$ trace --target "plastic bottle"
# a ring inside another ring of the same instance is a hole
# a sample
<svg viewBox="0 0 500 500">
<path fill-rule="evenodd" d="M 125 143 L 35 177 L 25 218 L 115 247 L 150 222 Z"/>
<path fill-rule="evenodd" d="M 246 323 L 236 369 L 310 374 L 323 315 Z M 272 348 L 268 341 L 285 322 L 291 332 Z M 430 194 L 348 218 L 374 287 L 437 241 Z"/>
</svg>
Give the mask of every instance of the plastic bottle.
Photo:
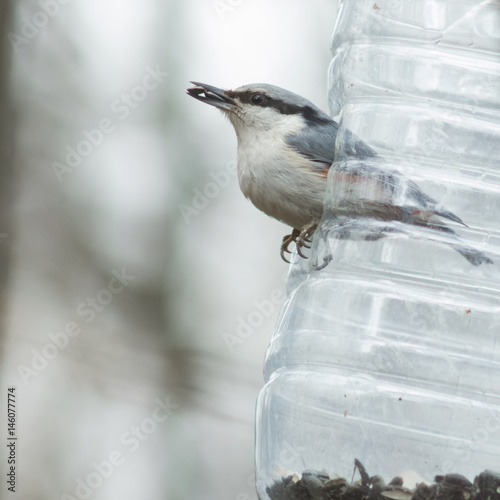
<svg viewBox="0 0 500 500">
<path fill-rule="evenodd" d="M 340 113 L 340 128 L 336 143 L 337 159 L 330 173 L 323 220 L 315 235 L 310 260 L 296 259 L 289 283 L 290 297 L 283 310 L 266 355 L 264 374 L 266 382 L 257 402 L 256 457 L 257 489 L 260 499 L 346 499 L 492 500 L 500 497 L 500 1 L 445 0 L 343 0 L 332 39 L 334 57 L 330 69 L 330 101 L 332 116 Z M 443 219 L 456 235 L 435 228 L 421 227 L 368 214 L 353 217 L 351 204 L 368 203 L 374 195 L 370 168 L 396 176 L 405 188 L 393 196 L 398 206 L 411 208 L 411 182 L 437 202 L 437 207 L 458 216 L 465 224 Z M 349 189 L 346 175 L 364 167 L 368 178 L 360 191 Z M 375 151 L 377 156 L 359 153 L 359 139 Z"/>
</svg>

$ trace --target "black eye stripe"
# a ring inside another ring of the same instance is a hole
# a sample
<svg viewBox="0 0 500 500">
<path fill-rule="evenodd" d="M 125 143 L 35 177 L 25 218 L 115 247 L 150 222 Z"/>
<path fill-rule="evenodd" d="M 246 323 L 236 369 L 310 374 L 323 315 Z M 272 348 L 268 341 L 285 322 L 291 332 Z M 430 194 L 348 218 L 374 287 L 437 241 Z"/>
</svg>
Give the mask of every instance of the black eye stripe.
<svg viewBox="0 0 500 500">
<path fill-rule="evenodd" d="M 246 91 L 242 92 L 228 91 L 226 92 L 230 97 L 239 99 L 241 103 L 252 103 L 252 98 L 257 94 L 261 95 L 265 98 L 262 103 L 259 104 L 262 106 L 268 106 L 272 99 L 263 92 L 261 92 L 257 91 Z"/>
<path fill-rule="evenodd" d="M 306 121 L 310 123 L 328 123 L 332 120 L 323 117 L 312 107 L 307 105 L 303 106 L 293 104 L 289 104 L 282 101 L 273 99 L 264 92 L 257 89 L 250 91 L 248 90 L 239 92 L 230 90 L 225 92 L 228 96 L 235 99 L 239 99 L 242 104 L 251 104 L 257 107 L 270 107 L 275 109 L 282 114 L 286 115 L 301 114 Z M 255 104 L 252 101 L 252 97 L 257 94 L 263 95 L 264 99 L 261 103 Z"/>
</svg>

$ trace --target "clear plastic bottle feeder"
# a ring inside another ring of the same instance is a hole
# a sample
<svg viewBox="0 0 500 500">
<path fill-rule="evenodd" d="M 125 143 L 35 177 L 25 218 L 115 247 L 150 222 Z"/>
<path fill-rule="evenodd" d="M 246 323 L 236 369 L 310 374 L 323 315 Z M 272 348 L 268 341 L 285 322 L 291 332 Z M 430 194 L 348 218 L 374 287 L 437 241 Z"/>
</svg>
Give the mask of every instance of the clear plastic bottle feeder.
<svg viewBox="0 0 500 500">
<path fill-rule="evenodd" d="M 332 116 L 340 113 L 340 127 L 336 143 L 337 159 L 330 172 L 324 217 L 316 233 L 309 261 L 296 257 L 289 280 L 290 298 L 283 310 L 265 358 L 265 381 L 257 403 L 256 474 L 260 499 L 399 500 L 500 500 L 500 1 L 468 0 L 343 0 L 332 40 L 334 55 L 330 70 Z M 452 232 L 433 225 L 415 225 L 400 217 L 384 217 L 372 209 L 381 175 L 393 188 L 392 204 L 405 214 L 415 209 L 414 186 L 436 201 L 436 211 L 448 211 L 463 221 L 439 218 Z M 352 190 L 349 179 L 362 169 L 366 182 Z M 356 141 L 363 140 L 375 153 L 361 154 Z M 353 206 L 368 208 L 353 215 Z"/>
</svg>

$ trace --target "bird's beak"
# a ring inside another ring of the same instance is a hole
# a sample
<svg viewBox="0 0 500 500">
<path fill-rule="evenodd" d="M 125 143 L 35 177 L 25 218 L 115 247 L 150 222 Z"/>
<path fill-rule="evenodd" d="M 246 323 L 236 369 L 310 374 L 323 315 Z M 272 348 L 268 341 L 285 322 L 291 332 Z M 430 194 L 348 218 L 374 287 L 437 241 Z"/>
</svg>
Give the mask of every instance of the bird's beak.
<svg viewBox="0 0 500 500">
<path fill-rule="evenodd" d="M 232 110 L 234 106 L 238 106 L 237 102 L 226 94 L 225 90 L 209 85 L 198 82 L 191 81 L 196 87 L 187 89 L 188 94 L 196 99 L 226 111 Z"/>
</svg>

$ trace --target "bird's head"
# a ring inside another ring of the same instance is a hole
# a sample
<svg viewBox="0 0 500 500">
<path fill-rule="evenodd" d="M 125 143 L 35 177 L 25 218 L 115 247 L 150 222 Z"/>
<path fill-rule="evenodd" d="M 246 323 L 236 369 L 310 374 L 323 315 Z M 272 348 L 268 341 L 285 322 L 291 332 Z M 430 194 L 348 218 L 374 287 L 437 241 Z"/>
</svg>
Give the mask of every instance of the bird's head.
<svg viewBox="0 0 500 500">
<path fill-rule="evenodd" d="M 251 131 L 269 131 L 285 134 L 296 132 L 305 125 L 314 125 L 314 123 L 326 123 L 332 120 L 327 115 L 308 100 L 296 94 L 276 86 L 261 83 L 245 85 L 234 90 L 225 90 L 209 85 L 197 82 L 190 82 L 197 86 L 187 90 L 188 94 L 197 99 L 218 108 L 224 112 L 233 125 L 238 137 Z"/>
</svg>

